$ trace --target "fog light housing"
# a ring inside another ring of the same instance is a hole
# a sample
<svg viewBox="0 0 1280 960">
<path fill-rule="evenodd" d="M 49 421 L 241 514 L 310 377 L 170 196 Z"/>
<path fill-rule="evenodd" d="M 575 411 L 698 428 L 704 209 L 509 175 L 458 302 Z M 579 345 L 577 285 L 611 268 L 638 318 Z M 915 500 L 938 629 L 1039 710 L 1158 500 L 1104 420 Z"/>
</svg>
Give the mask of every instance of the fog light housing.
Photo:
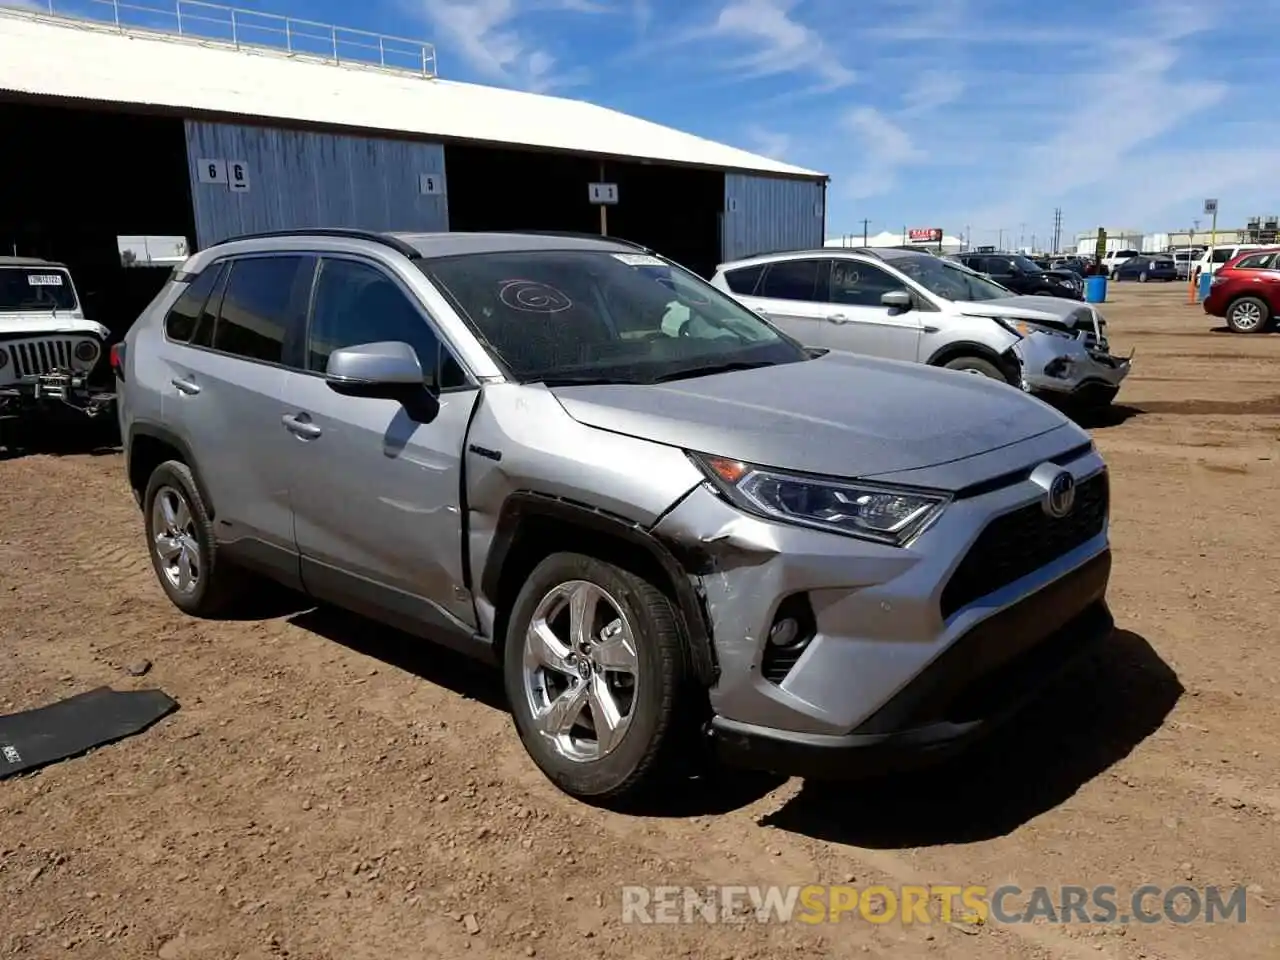
<svg viewBox="0 0 1280 960">
<path fill-rule="evenodd" d="M 816 620 L 807 594 L 794 594 L 784 599 L 779 606 L 769 629 L 761 661 L 761 671 L 766 680 L 776 684 L 781 683 L 791 671 L 816 634 Z"/>
<path fill-rule="evenodd" d="M 1069 358 L 1059 357 L 1046 364 L 1044 368 L 1044 375 L 1055 378 L 1064 378 L 1068 375 L 1072 362 Z"/>
</svg>

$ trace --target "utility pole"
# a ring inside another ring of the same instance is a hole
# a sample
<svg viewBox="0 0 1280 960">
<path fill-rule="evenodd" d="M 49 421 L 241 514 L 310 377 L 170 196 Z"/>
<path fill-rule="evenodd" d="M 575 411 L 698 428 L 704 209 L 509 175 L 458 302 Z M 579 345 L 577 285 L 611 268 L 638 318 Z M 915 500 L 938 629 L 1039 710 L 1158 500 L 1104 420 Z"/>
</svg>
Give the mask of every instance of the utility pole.
<svg viewBox="0 0 1280 960">
<path fill-rule="evenodd" d="M 963 246 L 966 251 L 970 251 L 972 249 L 971 238 L 971 226 L 966 223 L 964 230 Z"/>
<path fill-rule="evenodd" d="M 1019 250 L 1024 249 L 1026 244 L 1025 223 L 1020 223 L 1019 242 Z"/>
<path fill-rule="evenodd" d="M 1062 212 L 1061 208 L 1055 208 L 1054 215 L 1053 246 L 1053 251 L 1056 255 L 1060 251 L 1061 245 L 1061 234 Z"/>
<path fill-rule="evenodd" d="M 1004 231 L 1002 227 L 998 229 L 998 235 L 997 250 L 1002 252 L 1003 248 L 1003 235 Z"/>
<path fill-rule="evenodd" d="M 869 220 L 865 218 L 861 221 L 863 225 L 863 245 L 865 248 L 868 244 L 868 230 Z"/>
</svg>

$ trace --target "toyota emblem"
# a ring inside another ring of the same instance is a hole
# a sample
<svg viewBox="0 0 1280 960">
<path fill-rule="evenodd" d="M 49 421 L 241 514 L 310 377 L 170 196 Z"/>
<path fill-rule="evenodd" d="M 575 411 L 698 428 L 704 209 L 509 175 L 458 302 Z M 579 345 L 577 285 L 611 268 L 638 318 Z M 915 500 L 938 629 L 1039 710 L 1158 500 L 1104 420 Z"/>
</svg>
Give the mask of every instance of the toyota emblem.
<svg viewBox="0 0 1280 960">
<path fill-rule="evenodd" d="M 1069 471 L 1060 471 L 1052 480 L 1045 494 L 1043 502 L 1043 508 L 1048 515 L 1055 518 L 1062 518 L 1069 514 L 1074 506 L 1075 494 L 1075 478 Z"/>
</svg>

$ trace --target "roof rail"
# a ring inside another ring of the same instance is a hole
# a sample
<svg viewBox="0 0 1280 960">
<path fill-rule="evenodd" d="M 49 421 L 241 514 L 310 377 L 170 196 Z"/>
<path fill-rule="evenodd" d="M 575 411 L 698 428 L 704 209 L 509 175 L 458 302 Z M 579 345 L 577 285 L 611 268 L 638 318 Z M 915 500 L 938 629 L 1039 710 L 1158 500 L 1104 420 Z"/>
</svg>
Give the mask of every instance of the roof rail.
<svg viewBox="0 0 1280 960">
<path fill-rule="evenodd" d="M 296 237 L 322 237 L 345 238 L 375 242 L 391 248 L 411 259 L 416 259 L 421 256 L 420 252 L 410 244 L 390 234 L 353 228 L 316 227 L 318 228 L 301 228 L 258 232 L 227 238 L 208 245 L 212 247 L 245 240 Z"/>
<path fill-rule="evenodd" d="M 532 229 L 513 229 L 497 231 L 496 232 L 508 234 L 557 237 L 592 240 L 610 241 L 629 246 L 639 251 L 647 253 L 656 253 L 652 249 L 636 242 L 619 237 L 604 235 L 583 231 L 540 230 Z"/>
</svg>

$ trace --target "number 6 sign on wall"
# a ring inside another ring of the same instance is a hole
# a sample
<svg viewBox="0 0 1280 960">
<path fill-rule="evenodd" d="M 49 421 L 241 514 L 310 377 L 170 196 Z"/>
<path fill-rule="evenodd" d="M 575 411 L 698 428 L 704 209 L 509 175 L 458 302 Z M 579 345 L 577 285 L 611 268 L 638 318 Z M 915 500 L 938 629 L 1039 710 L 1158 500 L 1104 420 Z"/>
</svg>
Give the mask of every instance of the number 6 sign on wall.
<svg viewBox="0 0 1280 960">
<path fill-rule="evenodd" d="M 227 174 L 226 161 L 219 159 L 202 158 L 196 161 L 199 183 L 223 185 L 227 184 Z"/>
</svg>

